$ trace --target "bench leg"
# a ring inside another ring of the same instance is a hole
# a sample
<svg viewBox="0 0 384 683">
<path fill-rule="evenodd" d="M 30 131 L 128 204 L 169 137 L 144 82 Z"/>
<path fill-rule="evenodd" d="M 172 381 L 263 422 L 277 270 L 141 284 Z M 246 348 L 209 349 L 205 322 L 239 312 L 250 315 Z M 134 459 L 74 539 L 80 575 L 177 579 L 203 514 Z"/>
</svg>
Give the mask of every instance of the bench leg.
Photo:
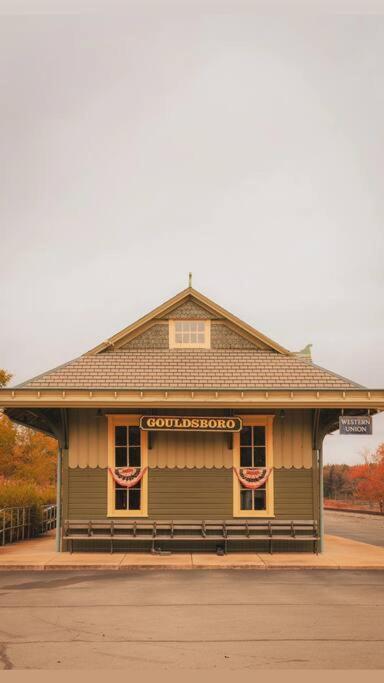
<svg viewBox="0 0 384 683">
<path fill-rule="evenodd" d="M 227 537 L 225 537 L 224 542 L 224 553 L 227 554 L 228 552 L 228 541 Z"/>
<path fill-rule="evenodd" d="M 113 539 L 111 539 L 110 544 L 110 553 L 113 554 Z"/>
<path fill-rule="evenodd" d="M 73 552 L 73 539 L 70 539 L 70 554 L 74 553 Z"/>
</svg>

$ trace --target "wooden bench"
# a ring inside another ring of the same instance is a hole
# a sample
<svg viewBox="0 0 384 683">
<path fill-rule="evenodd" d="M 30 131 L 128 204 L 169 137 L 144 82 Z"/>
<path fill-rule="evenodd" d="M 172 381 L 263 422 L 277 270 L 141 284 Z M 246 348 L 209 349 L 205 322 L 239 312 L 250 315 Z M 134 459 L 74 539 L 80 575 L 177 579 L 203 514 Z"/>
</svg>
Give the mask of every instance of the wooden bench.
<svg viewBox="0 0 384 683">
<path fill-rule="evenodd" d="M 163 541 L 173 544 L 179 542 L 213 542 L 222 547 L 227 554 L 229 543 L 234 542 L 267 541 L 269 552 L 273 553 L 274 544 L 284 542 L 312 542 L 314 552 L 318 553 L 319 534 L 316 522 L 312 520 L 297 520 L 287 521 L 252 519 L 236 519 L 220 521 L 216 520 L 171 520 L 167 521 L 159 520 L 66 520 L 64 524 L 64 540 L 68 541 L 70 552 L 73 553 L 73 541 L 88 542 L 109 541 L 112 554 L 115 541 L 149 541 L 152 553 Z"/>
</svg>

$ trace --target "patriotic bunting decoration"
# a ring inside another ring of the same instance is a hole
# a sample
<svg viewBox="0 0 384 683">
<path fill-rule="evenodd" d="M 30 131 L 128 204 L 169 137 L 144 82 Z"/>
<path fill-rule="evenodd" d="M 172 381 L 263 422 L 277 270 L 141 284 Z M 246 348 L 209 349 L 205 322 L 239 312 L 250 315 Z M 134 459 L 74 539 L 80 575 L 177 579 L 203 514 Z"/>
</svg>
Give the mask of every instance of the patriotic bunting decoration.
<svg viewBox="0 0 384 683">
<path fill-rule="evenodd" d="M 271 468 L 259 468 L 234 468 L 237 476 L 242 486 L 248 489 L 256 489 L 264 485 L 268 479 L 271 472 Z"/>
<path fill-rule="evenodd" d="M 136 467 L 120 467 L 118 468 L 109 468 L 109 472 L 114 480 L 119 486 L 127 488 L 131 488 L 138 484 L 144 475 L 148 468 L 146 467 L 142 468 Z"/>
</svg>

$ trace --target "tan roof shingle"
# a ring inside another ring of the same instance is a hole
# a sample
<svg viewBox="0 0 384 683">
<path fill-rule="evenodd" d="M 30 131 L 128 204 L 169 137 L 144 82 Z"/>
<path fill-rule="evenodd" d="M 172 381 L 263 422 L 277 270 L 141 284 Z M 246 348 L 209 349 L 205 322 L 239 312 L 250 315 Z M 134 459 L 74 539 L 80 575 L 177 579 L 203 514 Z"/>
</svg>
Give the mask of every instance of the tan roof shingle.
<svg viewBox="0 0 384 683">
<path fill-rule="evenodd" d="M 261 388 L 265 389 L 282 388 L 346 389 L 361 386 L 355 383 L 293 355 L 286 355 L 255 349 L 178 349 L 174 350 L 162 349 L 136 349 L 128 351 L 118 351 L 93 355 L 84 355 L 62 366 L 26 382 L 19 386 L 24 388 L 135 389 L 192 389 Z"/>
</svg>

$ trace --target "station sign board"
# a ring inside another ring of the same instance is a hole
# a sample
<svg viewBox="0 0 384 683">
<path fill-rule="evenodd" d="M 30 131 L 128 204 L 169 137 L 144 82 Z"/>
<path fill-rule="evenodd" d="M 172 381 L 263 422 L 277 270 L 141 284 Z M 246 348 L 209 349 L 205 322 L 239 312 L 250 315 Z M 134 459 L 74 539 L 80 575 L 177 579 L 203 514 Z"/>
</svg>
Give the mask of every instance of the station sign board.
<svg viewBox="0 0 384 683">
<path fill-rule="evenodd" d="M 194 431 L 217 432 L 223 432 L 228 433 L 239 432 L 242 428 L 242 420 L 238 417 L 222 417 L 168 416 L 142 416 L 140 419 L 140 428 L 146 431 Z"/>
<path fill-rule="evenodd" d="M 345 435 L 357 434 L 370 435 L 372 434 L 372 417 L 369 415 L 364 415 L 360 416 L 339 416 L 339 428 L 340 434 Z"/>
</svg>

